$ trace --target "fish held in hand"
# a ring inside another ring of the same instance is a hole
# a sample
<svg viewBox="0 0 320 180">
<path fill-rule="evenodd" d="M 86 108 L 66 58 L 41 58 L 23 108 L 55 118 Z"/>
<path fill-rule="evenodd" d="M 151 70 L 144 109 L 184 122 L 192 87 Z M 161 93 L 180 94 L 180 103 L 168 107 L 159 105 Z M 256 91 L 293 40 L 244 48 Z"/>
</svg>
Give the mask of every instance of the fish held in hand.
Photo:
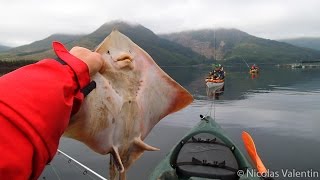
<svg viewBox="0 0 320 180">
<path fill-rule="evenodd" d="M 167 75 L 154 61 L 147 53 L 127 37 L 115 29 L 97 48 L 96 51 L 101 54 L 105 62 L 105 66 L 103 70 L 91 78 L 96 81 L 97 87 L 86 98 L 79 112 L 73 116 L 64 135 L 71 138 L 78 140 L 84 143 L 96 152 L 103 154 L 111 153 L 110 164 L 110 179 L 125 179 L 125 172 L 133 162 L 137 160 L 145 151 L 155 151 L 159 149 L 142 142 L 154 126 L 164 117 L 185 107 L 193 101 L 193 99 L 189 92 Z"/>
</svg>

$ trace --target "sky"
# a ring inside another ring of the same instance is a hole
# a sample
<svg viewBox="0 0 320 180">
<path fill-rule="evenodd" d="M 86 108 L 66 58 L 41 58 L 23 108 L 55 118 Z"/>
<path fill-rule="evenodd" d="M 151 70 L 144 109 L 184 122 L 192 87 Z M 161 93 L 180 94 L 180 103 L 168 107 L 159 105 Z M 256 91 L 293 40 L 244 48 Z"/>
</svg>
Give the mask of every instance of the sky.
<svg viewBox="0 0 320 180">
<path fill-rule="evenodd" d="M 37 40 L 41 40 L 55 33 L 72 34 L 89 34 L 98 28 L 103 24 L 115 20 L 120 20 L 140 24 L 158 34 L 177 32 L 187 30 L 194 30 L 206 28 L 235 28 L 246 32 L 252 35 L 268 39 L 279 39 L 301 37 L 320 37 L 320 0 L 112 0 L 5 0 L 0 0 L 0 44 L 10 46 L 17 46 L 27 44 Z"/>
</svg>

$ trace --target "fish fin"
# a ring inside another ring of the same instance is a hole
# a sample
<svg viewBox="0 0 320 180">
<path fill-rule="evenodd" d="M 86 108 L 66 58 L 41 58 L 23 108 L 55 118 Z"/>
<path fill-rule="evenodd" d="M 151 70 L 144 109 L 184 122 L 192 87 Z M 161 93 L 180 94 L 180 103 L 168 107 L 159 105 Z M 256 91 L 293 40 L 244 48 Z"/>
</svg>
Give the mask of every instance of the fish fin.
<svg viewBox="0 0 320 180">
<path fill-rule="evenodd" d="M 158 66 L 154 61 L 148 63 L 140 67 L 146 68 L 143 72 L 145 78 L 141 80 L 140 91 L 137 97 L 139 105 L 144 113 L 143 115 L 144 122 L 142 126 L 142 141 L 146 136 L 151 130 L 161 119 L 170 114 L 178 111 L 182 109 L 191 103 L 193 99 L 192 95 L 184 88 L 174 80 L 161 69 Z"/>
<path fill-rule="evenodd" d="M 126 170 L 122 172 L 120 172 L 118 171 L 113 159 L 111 158 L 110 157 L 109 172 L 109 179 L 112 180 L 126 180 Z"/>
<path fill-rule="evenodd" d="M 141 149 L 147 151 L 158 151 L 161 150 L 157 148 L 149 145 L 142 141 L 141 138 L 142 137 L 138 137 L 134 139 L 134 144 Z"/>
<path fill-rule="evenodd" d="M 132 146 L 132 148 L 130 148 L 130 158 L 128 159 L 127 160 L 124 165 L 125 169 L 128 169 L 132 163 L 136 161 L 136 160 L 140 158 L 140 157 L 144 152 L 145 151 L 157 151 L 160 149 L 151 146 L 142 141 L 140 137 L 138 137 L 134 139 Z"/>
<path fill-rule="evenodd" d="M 112 159 L 114 163 L 114 164 L 119 172 L 124 172 L 124 170 L 125 170 L 121 159 L 119 154 L 118 149 L 117 147 L 113 146 L 111 151 Z"/>
</svg>

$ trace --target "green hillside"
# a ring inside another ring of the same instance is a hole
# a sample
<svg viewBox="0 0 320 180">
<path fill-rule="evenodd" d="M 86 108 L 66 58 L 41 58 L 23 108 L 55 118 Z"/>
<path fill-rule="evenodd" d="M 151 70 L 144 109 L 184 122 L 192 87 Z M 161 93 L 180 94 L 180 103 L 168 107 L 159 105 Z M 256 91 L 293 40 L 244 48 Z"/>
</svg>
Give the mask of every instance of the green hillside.
<svg viewBox="0 0 320 180">
<path fill-rule="evenodd" d="M 151 55 L 156 62 L 160 65 L 184 65 L 197 64 L 201 62 L 206 58 L 192 51 L 188 48 L 182 46 L 176 43 L 160 38 L 150 30 L 141 25 L 134 25 L 122 22 L 111 22 L 103 25 L 98 29 L 92 33 L 67 45 L 71 47 L 75 45 L 80 45 L 88 48 L 93 49 L 115 28 L 127 36 L 131 39 L 143 49 Z"/>
<path fill-rule="evenodd" d="M 9 50 L 11 47 L 0 45 L 0 52 L 3 52 Z"/>
<path fill-rule="evenodd" d="M 140 25 L 132 25 L 122 22 L 111 22 L 103 25 L 92 33 L 84 36 L 79 36 L 67 42 L 65 38 L 64 41 L 60 41 L 64 43 L 69 49 L 74 46 L 82 46 L 94 50 L 97 45 L 115 28 L 133 40 L 137 44 L 150 54 L 155 60 L 159 65 L 186 65 L 197 64 L 204 61 L 205 57 L 202 56 L 179 44 L 160 38 L 150 30 Z M 11 60 L 36 60 L 48 57 L 55 57 L 51 49 L 51 43 L 53 40 L 60 40 L 50 37 L 43 40 L 35 42 L 29 45 L 22 46 L 11 50 L 7 52 L 0 54 L 0 59 Z"/>
<path fill-rule="evenodd" d="M 320 37 L 316 37 L 312 38 L 313 37 L 309 37 L 307 38 L 299 38 L 287 39 L 283 39 L 279 40 L 279 41 L 288 43 L 296 46 L 308 48 L 318 50 L 320 50 Z"/>
<path fill-rule="evenodd" d="M 17 55 L 21 56 L 29 54 L 31 54 L 34 52 L 38 52 L 47 50 L 52 48 L 52 41 L 59 41 L 63 43 L 69 43 L 73 41 L 82 37 L 84 35 L 74 35 L 58 34 L 54 34 L 42 40 L 36 41 L 30 44 L 21 46 L 12 49 L 8 52 L 17 53 Z"/>
<path fill-rule="evenodd" d="M 311 61 L 320 59 L 320 51 L 313 50 L 311 49 L 298 47 L 285 43 L 256 37 L 235 29 L 218 29 L 216 30 L 208 30 L 188 31 L 177 33 L 162 35 L 160 36 L 174 42 L 179 43 L 184 46 L 192 49 L 192 50 L 209 58 L 213 58 L 221 61 L 234 62 L 242 61 L 241 56 L 250 63 L 286 63 L 295 62 L 298 60 L 304 60 Z"/>
<path fill-rule="evenodd" d="M 2 52 L 0 55 L 0 60 L 14 61 L 19 60 L 28 60 L 26 61 L 33 60 L 38 60 L 41 58 L 51 57 L 53 56 L 52 47 L 52 41 L 59 41 L 63 43 L 69 43 L 73 41 L 82 37 L 84 35 L 74 35 L 58 34 L 54 34 L 42 40 L 36 41 L 30 44 L 21 46 L 14 48 L 12 48 L 7 51 Z"/>
</svg>

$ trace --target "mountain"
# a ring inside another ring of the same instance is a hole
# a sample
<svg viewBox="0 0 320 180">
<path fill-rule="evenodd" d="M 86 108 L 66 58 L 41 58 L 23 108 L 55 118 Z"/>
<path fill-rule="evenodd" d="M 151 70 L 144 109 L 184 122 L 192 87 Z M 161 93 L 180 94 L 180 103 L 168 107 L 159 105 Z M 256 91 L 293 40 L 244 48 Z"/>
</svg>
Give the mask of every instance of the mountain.
<svg viewBox="0 0 320 180">
<path fill-rule="evenodd" d="M 69 43 L 73 41 L 82 37 L 84 35 L 74 35 L 58 34 L 54 34 L 44 39 L 37 41 L 34 42 L 30 44 L 21 46 L 14 48 L 12 48 L 7 51 L 2 52 L 0 55 L 0 59 L 3 60 L 38 60 L 39 58 L 43 58 L 53 56 L 52 47 L 52 41 L 59 41 L 63 43 Z"/>
<path fill-rule="evenodd" d="M 7 51 L 0 53 L 0 60 L 7 60 L 11 61 L 16 60 L 37 60 L 55 56 L 51 48 L 51 43 L 55 40 L 63 42 L 69 49 L 74 46 L 82 46 L 92 50 L 115 28 L 130 38 L 143 49 L 150 54 L 159 65 L 164 66 L 171 66 L 190 65 L 208 63 L 212 63 L 214 59 L 229 63 L 243 63 L 243 59 L 250 63 L 274 63 L 278 64 L 285 63 L 290 63 L 303 60 L 306 61 L 320 60 L 320 51 L 307 48 L 298 47 L 287 43 L 256 37 L 236 29 L 212 29 L 192 31 L 187 31 L 176 33 L 161 35 L 157 35 L 150 30 L 143 26 L 138 24 L 131 24 L 120 21 L 115 21 L 104 24 L 92 33 L 85 35 L 68 35 L 56 34 L 42 40 L 31 43 L 31 44 L 13 48 Z"/>
<path fill-rule="evenodd" d="M 143 49 L 150 54 L 159 65 L 183 65 L 198 64 L 206 58 L 179 44 L 160 38 L 150 30 L 141 25 L 135 24 L 130 24 L 123 22 L 118 21 L 114 21 L 103 25 L 95 31 L 90 34 L 83 36 L 75 38 L 74 39 L 64 43 L 69 49 L 74 46 L 81 46 L 90 49 L 94 50 L 97 45 L 102 42 L 105 37 L 108 36 L 113 29 L 117 29 L 131 39 Z M 11 55 L 6 57 L 6 59 L 27 60 L 37 60 L 42 58 L 51 57 L 55 57 L 51 49 L 51 44 L 52 40 L 58 40 L 50 37 L 43 40 L 35 42 L 29 45 L 19 47 L 14 49 L 7 53 Z M 1 60 L 1 53 L 0 58 Z"/>
<path fill-rule="evenodd" d="M 94 49 L 106 36 L 110 34 L 113 29 L 116 29 L 130 38 L 134 42 L 151 55 L 156 62 L 160 65 L 183 65 L 198 64 L 206 58 L 202 56 L 181 45 L 174 42 L 171 42 L 165 39 L 160 38 L 154 33 L 150 30 L 143 26 L 138 24 L 129 24 L 124 22 L 118 21 L 114 21 L 103 25 L 98 29 L 92 33 L 70 44 L 70 46 L 81 45 L 90 49 Z"/>
<path fill-rule="evenodd" d="M 0 45 L 0 52 L 6 51 L 10 49 L 11 47 Z"/>
<path fill-rule="evenodd" d="M 17 47 L 10 50 L 9 52 L 13 53 L 17 53 L 18 56 L 22 56 L 30 54 L 37 52 L 42 52 L 52 48 L 52 41 L 59 41 L 66 44 L 71 42 L 82 37 L 84 35 L 76 35 L 58 34 L 54 34 L 42 40 L 36 41 L 30 44 Z"/>
<path fill-rule="evenodd" d="M 176 33 L 160 35 L 160 37 L 164 38 L 190 48 L 194 51 L 208 58 L 213 58 L 217 60 L 225 60 L 228 62 L 242 62 L 243 64 L 242 58 L 251 63 L 286 63 L 295 62 L 298 60 L 306 60 L 311 61 L 320 59 L 320 51 L 313 50 L 311 49 L 298 47 L 282 42 L 266 39 L 256 37 L 236 29 L 215 29 L 217 30 L 207 29 L 208 30 L 187 31 Z"/>
<path fill-rule="evenodd" d="M 297 38 L 287 39 L 283 39 L 279 40 L 279 41 L 288 43 L 296 46 L 308 48 L 318 50 L 320 50 L 320 37 L 309 37 L 305 38 Z"/>
<path fill-rule="evenodd" d="M 69 43 L 73 41 L 82 37 L 84 35 L 74 35 L 58 34 L 54 34 L 44 39 L 37 41 L 34 42 L 30 44 L 21 46 L 14 48 L 8 49 L 10 50 L 5 51 L 0 54 L 0 59 L 3 60 L 8 60 L 12 61 L 17 60 L 39 60 L 39 58 L 43 58 L 53 56 L 52 47 L 52 41 L 59 41 L 63 43 Z"/>
</svg>

